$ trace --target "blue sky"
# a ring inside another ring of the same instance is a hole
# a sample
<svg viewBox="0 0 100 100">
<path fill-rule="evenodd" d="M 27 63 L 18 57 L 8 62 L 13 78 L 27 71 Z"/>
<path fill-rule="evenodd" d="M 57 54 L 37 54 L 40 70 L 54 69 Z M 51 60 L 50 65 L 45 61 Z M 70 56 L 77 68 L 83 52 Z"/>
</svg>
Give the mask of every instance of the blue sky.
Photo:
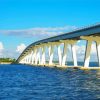
<svg viewBox="0 0 100 100">
<path fill-rule="evenodd" d="M 23 45 L 23 44 L 25 45 L 21 47 L 27 46 L 31 43 L 40 39 L 55 35 L 72 30 L 76 28 L 93 24 L 98 23 L 100 22 L 100 0 L 0 0 L 0 40 L 2 52 L 1 52 L 0 56 L 4 56 L 13 57 L 17 58 L 20 54 L 21 53 L 18 53 L 16 49 L 20 48 L 21 44 Z"/>
</svg>

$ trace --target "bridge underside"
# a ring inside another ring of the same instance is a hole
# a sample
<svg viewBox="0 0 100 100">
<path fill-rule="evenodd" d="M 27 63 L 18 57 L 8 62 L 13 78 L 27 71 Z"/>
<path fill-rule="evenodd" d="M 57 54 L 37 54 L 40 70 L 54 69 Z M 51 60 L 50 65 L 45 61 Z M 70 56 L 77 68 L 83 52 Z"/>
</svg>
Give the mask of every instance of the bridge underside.
<svg viewBox="0 0 100 100">
<path fill-rule="evenodd" d="M 27 48 L 24 51 L 18 59 L 18 63 L 25 64 L 35 65 L 42 66 L 47 66 L 54 67 L 52 66 L 68 68 L 70 67 L 77 68 L 75 67 L 82 69 L 100 69 L 100 25 L 97 25 L 97 29 L 94 29 L 93 25 L 92 27 L 91 27 L 75 31 L 74 32 L 65 34 L 50 38 L 42 40 L 32 44 Z M 76 53 L 78 52 L 76 49 L 76 43 L 80 40 L 86 40 L 86 47 L 84 59 L 84 64 L 83 68 L 82 66 L 78 66 L 77 55 Z M 92 47 L 92 43 L 95 42 L 96 44 L 96 48 L 98 63 L 99 66 L 97 67 L 93 66 L 95 67 L 90 67 L 89 65 L 90 57 L 90 53 L 93 48 Z M 68 66 L 66 62 L 68 54 L 68 45 L 72 46 L 71 47 L 73 61 L 74 65 L 72 66 Z M 56 56 L 54 52 L 54 47 L 57 47 L 57 50 L 56 50 L 58 54 L 58 64 L 57 64 L 54 62 L 53 61 L 54 56 Z M 46 59 L 46 50 L 48 50 L 48 57 L 49 57 L 48 61 L 46 61 L 47 57 Z M 63 45 L 63 48 L 61 48 L 61 45 Z M 69 37 L 67 38 L 66 38 L 64 37 Z M 87 34 L 84 33 L 86 32 Z M 89 33 L 90 31 L 90 35 Z M 68 38 L 70 37 L 72 38 Z M 94 32 L 96 33 L 93 33 Z"/>
</svg>

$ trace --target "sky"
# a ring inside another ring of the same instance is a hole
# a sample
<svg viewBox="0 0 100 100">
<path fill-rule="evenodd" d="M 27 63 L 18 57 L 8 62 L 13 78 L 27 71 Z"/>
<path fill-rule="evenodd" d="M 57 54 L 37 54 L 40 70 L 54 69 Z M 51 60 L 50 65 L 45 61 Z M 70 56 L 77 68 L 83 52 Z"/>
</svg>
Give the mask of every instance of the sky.
<svg viewBox="0 0 100 100">
<path fill-rule="evenodd" d="M 75 29 L 78 28 L 90 25 L 96 24 L 100 22 L 100 0 L 0 0 L 0 57 L 10 57 L 15 58 L 17 59 L 18 57 L 25 48 L 30 44 L 41 39 L 43 39 L 52 36 L 61 34 Z M 82 46 L 84 49 L 84 44 L 83 42 L 79 42 L 78 45 Z"/>
</svg>

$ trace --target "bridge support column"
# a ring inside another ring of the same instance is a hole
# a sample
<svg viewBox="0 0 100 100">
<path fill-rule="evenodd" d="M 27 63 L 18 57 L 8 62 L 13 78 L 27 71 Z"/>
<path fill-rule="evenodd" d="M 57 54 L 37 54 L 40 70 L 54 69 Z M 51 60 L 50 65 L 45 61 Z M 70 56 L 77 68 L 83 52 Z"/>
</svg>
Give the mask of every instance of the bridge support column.
<svg viewBox="0 0 100 100">
<path fill-rule="evenodd" d="M 34 64 L 37 64 L 37 48 L 35 48 L 34 53 Z"/>
<path fill-rule="evenodd" d="M 36 48 L 34 48 L 32 55 L 32 64 L 35 64 L 36 60 L 36 51 L 37 53 Z"/>
<path fill-rule="evenodd" d="M 24 58 L 24 62 L 26 65 L 26 55 Z"/>
<path fill-rule="evenodd" d="M 26 64 L 28 64 L 28 54 L 26 57 Z"/>
<path fill-rule="evenodd" d="M 26 64 L 26 55 L 24 58 L 24 64 Z"/>
<path fill-rule="evenodd" d="M 62 54 L 61 50 L 60 45 L 56 46 L 58 47 L 58 53 L 59 61 L 59 65 L 62 65 Z"/>
<path fill-rule="evenodd" d="M 97 54 L 99 66 L 100 68 L 100 41 L 96 41 L 97 45 Z"/>
<path fill-rule="evenodd" d="M 45 46 L 42 46 L 42 55 L 41 64 L 44 65 L 45 65 Z"/>
<path fill-rule="evenodd" d="M 33 51 L 31 51 L 30 58 L 30 64 L 32 64 L 32 59 Z"/>
<path fill-rule="evenodd" d="M 31 54 L 29 54 L 29 64 L 31 64 Z"/>
<path fill-rule="evenodd" d="M 50 47 L 49 45 L 49 65 L 53 65 L 53 56 L 54 48 L 52 44 Z"/>
<path fill-rule="evenodd" d="M 25 63 L 25 59 L 23 57 L 23 65 Z"/>
<path fill-rule="evenodd" d="M 29 55 L 29 59 L 28 57 L 29 61 L 29 64 L 31 64 L 31 52 Z"/>
<path fill-rule="evenodd" d="M 77 66 L 77 59 L 76 52 L 76 48 L 75 44 L 73 44 L 71 45 L 72 51 L 72 55 L 74 63 L 74 66 Z"/>
<path fill-rule="evenodd" d="M 27 65 L 29 62 L 29 55 L 27 55 Z"/>
<path fill-rule="evenodd" d="M 27 56 L 25 56 L 25 61 L 27 65 Z"/>
<path fill-rule="evenodd" d="M 24 57 L 23 64 L 25 64 L 25 59 Z"/>
<path fill-rule="evenodd" d="M 85 58 L 84 67 L 89 67 L 90 55 L 92 42 L 93 41 L 87 40 L 86 49 L 85 54 Z"/>
<path fill-rule="evenodd" d="M 23 64 L 25 64 L 25 58 L 23 58 Z"/>
<path fill-rule="evenodd" d="M 38 61 L 40 65 L 40 53 L 38 48 L 36 54 L 36 59 L 35 64 L 38 64 Z"/>
<path fill-rule="evenodd" d="M 22 63 L 22 61 L 21 59 L 19 63 L 23 64 Z"/>
<path fill-rule="evenodd" d="M 40 52 L 38 50 L 37 59 L 37 63 L 40 64 Z"/>
<path fill-rule="evenodd" d="M 64 42 L 64 46 L 63 55 L 62 62 L 62 66 L 65 66 L 67 54 L 67 45 L 69 44 L 65 43 Z"/>
<path fill-rule="evenodd" d="M 23 58 L 22 61 L 21 59 L 19 63 L 23 64 L 24 63 Z"/>
<path fill-rule="evenodd" d="M 30 64 L 32 64 L 32 60 L 33 52 L 32 50 L 31 55 L 30 60 L 31 58 Z"/>
</svg>

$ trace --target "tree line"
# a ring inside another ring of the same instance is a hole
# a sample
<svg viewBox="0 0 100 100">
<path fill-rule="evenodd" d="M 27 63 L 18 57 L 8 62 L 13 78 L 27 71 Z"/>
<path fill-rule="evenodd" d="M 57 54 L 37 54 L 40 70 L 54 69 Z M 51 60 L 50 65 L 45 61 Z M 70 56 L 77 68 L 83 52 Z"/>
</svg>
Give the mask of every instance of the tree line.
<svg viewBox="0 0 100 100">
<path fill-rule="evenodd" d="M 7 58 L 0 58 L 0 62 L 15 62 L 16 60 L 17 59 Z"/>
</svg>

